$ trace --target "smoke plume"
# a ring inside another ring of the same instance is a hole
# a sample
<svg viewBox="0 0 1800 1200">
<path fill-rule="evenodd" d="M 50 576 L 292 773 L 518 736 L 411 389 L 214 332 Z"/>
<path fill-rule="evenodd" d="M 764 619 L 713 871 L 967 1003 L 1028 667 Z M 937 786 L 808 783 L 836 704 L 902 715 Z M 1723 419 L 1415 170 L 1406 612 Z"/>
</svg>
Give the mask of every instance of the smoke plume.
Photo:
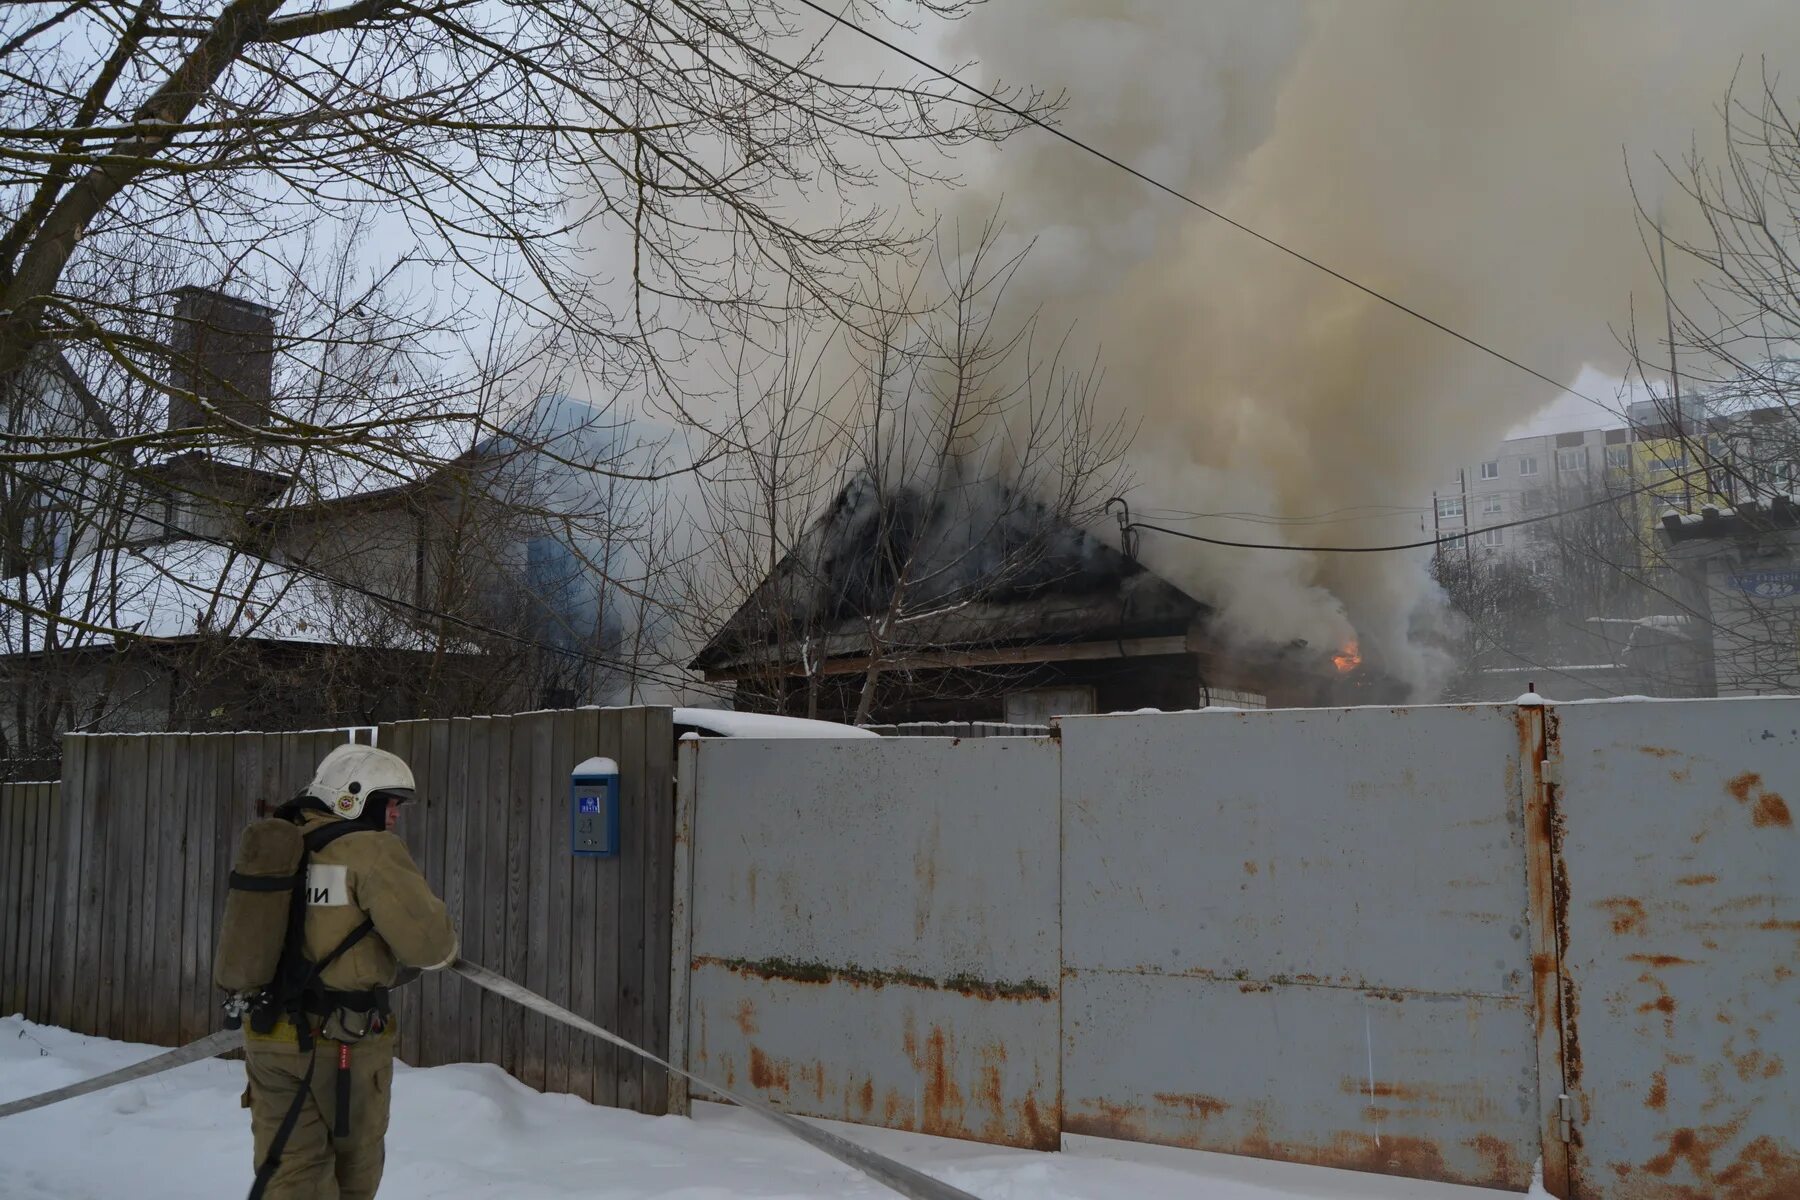
<svg viewBox="0 0 1800 1200">
<path fill-rule="evenodd" d="M 1625 169 L 1652 212 L 1666 194 L 1672 223 L 1681 207 L 1655 158 L 1717 147 L 1720 104 L 1733 75 L 1800 67 L 1800 27 L 1791 0 L 1693 3 L 1682 0 L 1511 0 L 1503 5 L 1381 0 L 1307 4 L 1267 0 L 1035 0 L 1028 5 L 994 1 L 956 28 L 946 53 L 979 61 L 978 78 L 1020 80 L 1069 93 L 1064 128 L 1158 178 L 1556 378 L 1573 381 L 1586 365 L 1622 374 L 1619 338 L 1635 303 L 1661 312 Z M 1015 292 L 1103 349 L 1108 397 L 1140 418 L 1137 509 L 1270 513 L 1288 524 L 1193 519 L 1182 528 L 1250 542 L 1353 544 L 1416 539 L 1430 514 L 1376 515 L 1369 505 L 1422 506 L 1449 465 L 1476 457 L 1555 391 L 1040 132 L 1025 132 L 967 171 L 954 219 L 969 227 L 1000 205 L 1011 237 L 1038 240 Z M 1140 551 L 1149 564 L 1220 608 L 1226 626 L 1245 636 L 1338 645 L 1355 634 L 1372 657 L 1428 698 L 1440 670 L 1418 635 L 1444 618 L 1426 555 L 1325 555 L 1217 549 L 1146 532 Z"/>
</svg>

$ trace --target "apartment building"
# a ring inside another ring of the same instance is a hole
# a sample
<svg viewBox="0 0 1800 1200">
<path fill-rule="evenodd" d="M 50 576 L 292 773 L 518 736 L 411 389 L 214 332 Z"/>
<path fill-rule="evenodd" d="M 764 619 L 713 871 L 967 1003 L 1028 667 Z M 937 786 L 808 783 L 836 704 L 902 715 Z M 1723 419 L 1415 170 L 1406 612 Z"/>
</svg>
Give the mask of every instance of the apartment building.
<svg viewBox="0 0 1800 1200">
<path fill-rule="evenodd" d="M 1535 562 L 1543 556 L 1543 539 L 1533 527 L 1494 528 L 1601 496 L 1628 483 L 1634 467 L 1630 430 L 1622 426 L 1508 439 L 1483 458 L 1453 466 L 1434 489 L 1431 514 L 1437 536 L 1447 538 L 1439 553 L 1482 552 Z"/>
</svg>

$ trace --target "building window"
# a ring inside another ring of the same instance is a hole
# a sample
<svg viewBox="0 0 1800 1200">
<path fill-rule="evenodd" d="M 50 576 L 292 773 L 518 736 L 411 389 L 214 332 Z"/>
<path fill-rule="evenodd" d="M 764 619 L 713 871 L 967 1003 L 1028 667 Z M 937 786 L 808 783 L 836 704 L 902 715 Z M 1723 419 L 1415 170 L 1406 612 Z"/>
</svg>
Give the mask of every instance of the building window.
<svg viewBox="0 0 1800 1200">
<path fill-rule="evenodd" d="M 1501 515 L 1503 511 L 1503 504 L 1502 497 L 1497 495 L 1482 497 L 1481 512 L 1482 516 L 1494 516 Z"/>
<path fill-rule="evenodd" d="M 1559 471 L 1579 471 L 1586 468 L 1586 459 L 1585 446 L 1557 450 L 1557 463 Z"/>
<path fill-rule="evenodd" d="M 1499 465 L 1497 461 L 1488 461 L 1480 464 L 1480 478 L 1485 481 L 1499 478 Z"/>
<path fill-rule="evenodd" d="M 1445 551 L 1461 551 L 1467 546 L 1467 538 L 1463 535 L 1458 535 L 1441 540 L 1440 544 Z"/>
<path fill-rule="evenodd" d="M 1525 456 L 1520 459 L 1519 472 L 1520 476 L 1534 476 L 1538 474 L 1538 462 L 1535 456 Z"/>
<path fill-rule="evenodd" d="M 1649 468 L 1654 471 L 1680 471 L 1685 469 L 1688 462 L 1684 452 L 1670 457 L 1653 457 L 1649 459 Z"/>
<path fill-rule="evenodd" d="M 1440 499 L 1436 501 L 1436 506 L 1437 517 L 1441 520 L 1463 518 L 1465 510 L 1463 498 Z"/>
<path fill-rule="evenodd" d="M 1630 461 L 1629 445 L 1607 445 L 1605 449 L 1605 459 L 1607 467 L 1612 470 L 1625 471 L 1629 469 Z"/>
<path fill-rule="evenodd" d="M 1488 529 L 1481 532 L 1481 542 L 1485 547 L 1496 548 L 1503 545 L 1503 537 L 1504 531 L 1499 529 Z"/>
</svg>

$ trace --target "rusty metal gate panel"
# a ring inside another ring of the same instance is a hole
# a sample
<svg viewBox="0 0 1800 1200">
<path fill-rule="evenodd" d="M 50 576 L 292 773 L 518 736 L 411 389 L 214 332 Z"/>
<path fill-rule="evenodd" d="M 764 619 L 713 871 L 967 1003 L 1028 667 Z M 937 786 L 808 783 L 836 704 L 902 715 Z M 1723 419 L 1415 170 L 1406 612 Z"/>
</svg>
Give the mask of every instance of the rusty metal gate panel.
<svg viewBox="0 0 1800 1200">
<path fill-rule="evenodd" d="M 1560 895 L 1566 1070 L 1573 1104 L 1570 1159 L 1574 1194 L 1584 1200 L 1670 1200 L 1706 1197 L 1759 1200 L 1800 1197 L 1800 832 L 1794 827 L 1794 801 L 1800 798 L 1800 698 L 1564 705 L 1551 710 L 1547 741 Z"/>
<path fill-rule="evenodd" d="M 1058 754 L 1048 738 L 907 739 L 841 741 L 722 739 L 702 742 L 683 757 L 692 798 L 689 996 L 685 1037 L 691 1069 L 728 1086 L 749 1089 L 790 1112 L 1016 1145 L 1055 1148 L 1059 1141 Z"/>
<path fill-rule="evenodd" d="M 1539 1153 L 1541 1120 L 1534 1034 L 1518 709 L 1486 707 L 1246 711 L 1064 719 L 1064 1127 L 1082 1133 L 1523 1190 Z"/>
</svg>

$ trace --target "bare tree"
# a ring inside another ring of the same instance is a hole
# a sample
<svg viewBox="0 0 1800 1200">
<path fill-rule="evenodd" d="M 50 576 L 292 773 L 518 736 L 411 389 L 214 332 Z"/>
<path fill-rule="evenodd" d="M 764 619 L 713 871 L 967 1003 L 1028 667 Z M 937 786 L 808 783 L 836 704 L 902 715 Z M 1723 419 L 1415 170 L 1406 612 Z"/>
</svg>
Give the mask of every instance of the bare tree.
<svg viewBox="0 0 1800 1200">
<path fill-rule="evenodd" d="M 879 277 L 884 299 L 863 306 L 885 316 L 857 328 L 797 331 L 786 369 L 756 395 L 754 408 L 763 437 L 728 457 L 708 493 L 711 540 L 722 548 L 722 604 L 702 606 L 708 635 L 718 632 L 725 613 L 738 610 L 727 637 L 742 635 L 763 672 L 740 685 L 740 695 L 785 708 L 794 680 L 805 688 L 804 711 L 818 715 L 828 675 L 839 687 L 832 709 L 859 723 L 871 719 L 887 675 L 900 672 L 919 684 L 910 664 L 944 646 L 999 645 L 1041 632 L 1007 624 L 1007 601 L 1055 587 L 1086 568 L 1093 546 L 1080 532 L 1124 486 L 1123 460 L 1131 430 L 1096 412 L 1097 373 L 1065 364 L 1060 345 L 1040 346 L 1035 318 L 1007 324 L 1006 290 L 1024 256 L 997 254 L 998 228 L 990 223 L 967 248 L 944 241 L 910 273 Z M 827 376 L 831 362 L 849 362 L 841 379 Z M 831 354 L 815 338 L 842 339 Z"/>
<path fill-rule="evenodd" d="M 0 17 L 0 55 L 9 79 L 0 110 L 0 387 L 23 386 L 29 366 L 58 352 L 88 351 L 147 381 L 169 349 L 141 326 L 162 307 L 154 294 L 119 289 L 117 267 L 148 247 L 179 247 L 196 278 L 270 292 L 291 286 L 329 290 L 308 265 L 322 240 L 376 228 L 356 289 L 283 338 L 278 355 L 307 357 L 319 371 L 368 345 L 410 342 L 438 355 L 509 307 L 529 318 L 509 364 L 520 370 L 552 348 L 611 389 L 646 388 L 654 400 L 692 416 L 692 394 L 678 373 L 699 340 L 752 329 L 793 302 L 846 314 L 857 298 L 845 263 L 904 252 L 910 242 L 887 197 L 941 177 L 938 150 L 1020 127 L 1012 110 L 946 99 L 946 80 L 882 82 L 831 73 L 821 32 L 796 18 L 782 0 L 654 4 L 638 0 L 500 2 L 361 0 L 330 8 L 275 0 L 234 0 L 222 5 L 139 3 L 13 4 Z M 442 411 L 359 405 L 361 438 L 388 437 Z M 345 433 L 281 412 L 262 436 L 316 443 Z M 438 372 L 438 400 L 467 399 L 487 378 Z M 969 0 L 911 0 L 896 11 L 953 18 Z M 616 280 L 596 277 L 595 247 L 625 246 Z M 1045 107 L 1033 94 L 1008 94 L 1027 110 Z M 162 384 L 171 399 L 193 401 L 185 388 Z M 75 445 L 98 451 L 110 440 L 91 436 Z"/>
</svg>

